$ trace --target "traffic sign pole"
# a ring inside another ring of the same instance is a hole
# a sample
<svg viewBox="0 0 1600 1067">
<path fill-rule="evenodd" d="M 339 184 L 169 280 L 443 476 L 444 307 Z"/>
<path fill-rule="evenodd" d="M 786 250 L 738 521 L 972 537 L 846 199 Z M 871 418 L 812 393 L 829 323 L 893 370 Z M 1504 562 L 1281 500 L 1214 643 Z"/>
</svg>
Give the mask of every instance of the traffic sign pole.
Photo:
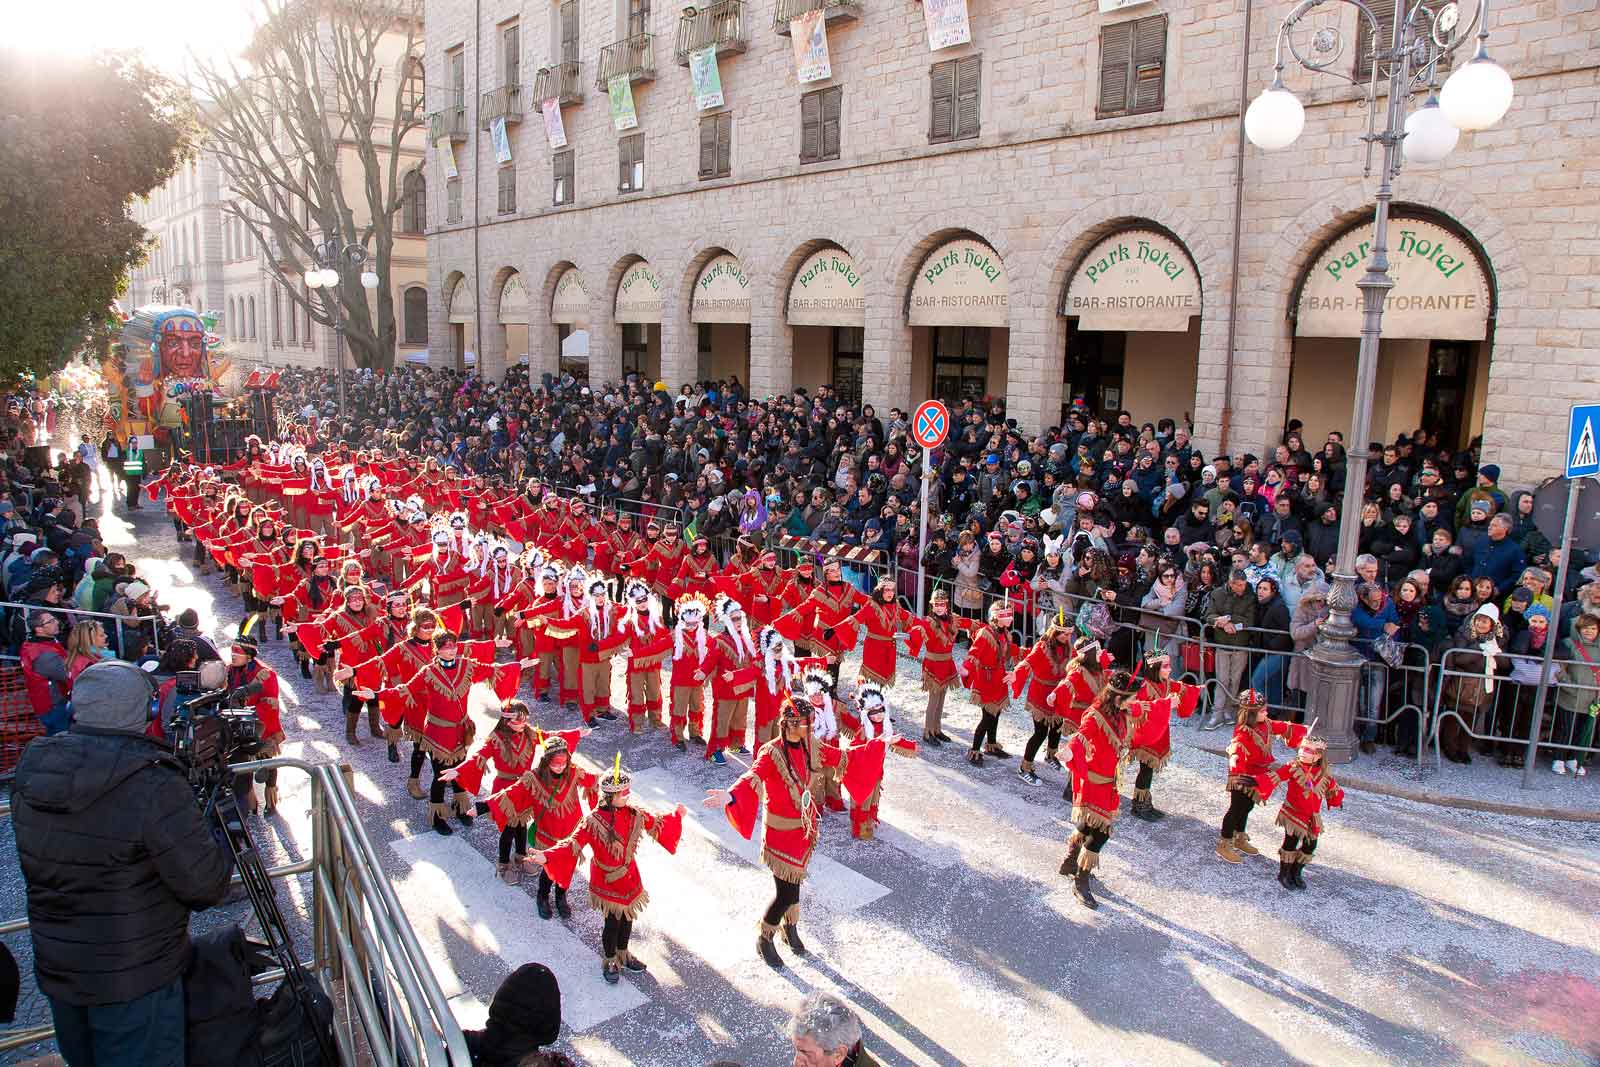
<svg viewBox="0 0 1600 1067">
<path fill-rule="evenodd" d="M 1545 641 L 1544 652 L 1525 754 L 1522 788 L 1533 789 L 1541 726 L 1548 694 L 1548 680 L 1553 663 L 1556 646 L 1563 637 L 1560 626 L 1560 616 L 1568 573 L 1579 494 L 1582 478 L 1569 478 L 1567 503 L 1560 545 L 1561 554 L 1552 595 L 1553 603 L 1552 617 Z"/>
<path fill-rule="evenodd" d="M 929 489 L 932 471 L 932 453 L 947 437 L 949 426 L 949 413 L 944 404 L 937 400 L 927 400 L 918 406 L 912 418 L 912 436 L 922 450 L 921 509 L 918 548 L 918 584 L 916 602 L 918 616 L 924 614 L 926 590 L 926 576 L 923 561 L 927 547 L 929 523 Z"/>
<path fill-rule="evenodd" d="M 932 468 L 931 464 L 932 448 L 923 448 L 922 453 L 921 515 L 919 530 L 918 567 L 918 582 L 916 598 L 917 615 L 921 616 L 925 615 L 926 578 L 924 560 L 927 547 L 929 516 L 929 485 Z"/>
</svg>

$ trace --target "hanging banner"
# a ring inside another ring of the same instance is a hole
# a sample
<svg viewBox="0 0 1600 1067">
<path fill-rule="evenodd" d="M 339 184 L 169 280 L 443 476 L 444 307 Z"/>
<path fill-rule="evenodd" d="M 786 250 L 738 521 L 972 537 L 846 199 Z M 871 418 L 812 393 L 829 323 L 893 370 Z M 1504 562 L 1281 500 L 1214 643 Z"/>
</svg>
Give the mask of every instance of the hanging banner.
<svg viewBox="0 0 1600 1067">
<path fill-rule="evenodd" d="M 447 179 L 455 179 L 459 177 L 459 172 L 454 154 L 453 144 L 448 137 L 443 137 L 435 145 L 436 153 L 439 157 L 444 174 Z"/>
<path fill-rule="evenodd" d="M 1459 236 L 1430 221 L 1404 217 L 1391 220 L 1389 235 L 1389 273 L 1395 284 L 1385 299 L 1382 327 L 1383 337 L 1418 340 L 1483 340 L 1487 334 L 1487 318 L 1490 307 L 1489 284 L 1477 255 Z M 1366 271 L 1371 255 L 1372 225 L 1354 228 L 1335 240 L 1307 273 L 1297 306 L 1296 336 L 1359 338 L 1363 317 L 1363 298 L 1355 283 Z"/>
<path fill-rule="evenodd" d="M 971 42 L 971 33 L 966 0 L 923 0 L 922 4 L 930 50 L 937 50 Z"/>
<path fill-rule="evenodd" d="M 541 107 L 547 139 L 551 148 L 564 148 L 567 143 L 560 107 L 557 99 L 553 97 L 542 101 Z"/>
<path fill-rule="evenodd" d="M 795 59 L 798 82 L 802 84 L 831 78 L 831 67 L 824 13 L 821 9 L 813 9 L 790 21 L 790 33 Z"/>
<path fill-rule="evenodd" d="M 1089 252 L 1071 279 L 1061 311 L 1063 315 L 1079 317 L 1079 330 L 1182 332 L 1188 330 L 1191 318 L 1202 311 L 1199 279 L 1186 251 L 1169 237 L 1149 230 L 1124 230 L 1104 239 Z"/>
<path fill-rule="evenodd" d="M 622 131 L 635 128 L 638 124 L 634 101 L 631 91 L 631 81 L 627 75 L 618 75 L 608 79 L 607 86 L 611 116 L 615 130 Z"/>
<path fill-rule="evenodd" d="M 697 109 L 704 110 L 722 106 L 724 99 L 717 60 L 717 50 L 715 44 L 690 53 L 690 71 Z"/>
<path fill-rule="evenodd" d="M 512 154 L 509 142 L 506 120 L 504 116 L 497 116 L 491 122 L 490 130 L 496 156 L 497 162 L 501 164 L 512 162 Z"/>
</svg>

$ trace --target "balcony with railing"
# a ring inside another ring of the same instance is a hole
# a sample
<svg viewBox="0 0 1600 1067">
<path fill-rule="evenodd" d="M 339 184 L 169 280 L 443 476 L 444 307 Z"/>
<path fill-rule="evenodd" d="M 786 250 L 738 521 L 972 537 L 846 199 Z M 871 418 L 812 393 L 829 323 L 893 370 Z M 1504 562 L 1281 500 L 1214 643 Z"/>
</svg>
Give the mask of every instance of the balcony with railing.
<svg viewBox="0 0 1600 1067">
<path fill-rule="evenodd" d="M 441 93 L 443 105 L 428 114 L 429 134 L 429 144 L 435 144 L 442 139 L 448 137 L 452 142 L 465 141 L 468 137 L 467 113 L 460 92 Z"/>
<path fill-rule="evenodd" d="M 743 53 L 748 48 L 748 27 L 745 0 L 716 0 L 703 8 L 684 8 L 676 33 L 675 52 L 679 65 L 688 65 L 690 54 L 714 46 L 718 55 Z"/>
<path fill-rule="evenodd" d="M 480 128 L 488 131 L 494 119 L 503 117 L 508 124 L 519 123 L 524 117 L 524 93 L 522 85 L 510 84 L 482 93 L 480 105 Z"/>
<path fill-rule="evenodd" d="M 571 61 L 542 68 L 537 73 L 534 88 L 534 102 L 536 106 L 549 99 L 556 98 L 560 105 L 579 104 L 583 101 L 583 88 L 581 78 L 581 62 Z"/>
<path fill-rule="evenodd" d="M 786 36 L 790 35 L 790 21 L 811 11 L 820 10 L 824 13 L 824 19 L 827 24 L 854 21 L 860 17 L 863 0 L 776 0 L 774 11 L 774 25 L 780 35 Z"/>
<path fill-rule="evenodd" d="M 596 84 L 597 90 L 606 91 L 612 78 L 625 75 L 631 83 L 649 82 L 655 79 L 654 46 L 654 34 L 641 33 L 613 43 L 604 47 L 600 52 Z"/>
</svg>

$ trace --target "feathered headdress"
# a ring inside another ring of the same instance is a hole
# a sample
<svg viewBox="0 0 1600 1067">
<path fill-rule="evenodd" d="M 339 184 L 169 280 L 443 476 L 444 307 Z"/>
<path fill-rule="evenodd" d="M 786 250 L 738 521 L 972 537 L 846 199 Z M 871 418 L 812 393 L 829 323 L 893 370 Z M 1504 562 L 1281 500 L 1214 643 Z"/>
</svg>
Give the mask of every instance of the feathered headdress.
<svg viewBox="0 0 1600 1067">
<path fill-rule="evenodd" d="M 833 703 L 834 683 L 831 674 L 825 670 L 814 667 L 807 670 L 801 678 L 805 694 L 814 709 L 814 731 L 819 738 L 828 739 L 837 735 L 837 722 Z"/>
</svg>

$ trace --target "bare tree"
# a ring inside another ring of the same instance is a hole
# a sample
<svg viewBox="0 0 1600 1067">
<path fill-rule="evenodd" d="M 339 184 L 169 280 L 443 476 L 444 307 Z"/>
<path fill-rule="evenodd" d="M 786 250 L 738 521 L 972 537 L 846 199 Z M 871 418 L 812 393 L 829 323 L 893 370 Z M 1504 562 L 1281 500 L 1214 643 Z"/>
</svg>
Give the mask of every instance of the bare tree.
<svg viewBox="0 0 1600 1067">
<path fill-rule="evenodd" d="M 390 276 L 396 220 L 402 201 L 403 141 L 422 124 L 420 83 L 422 12 L 417 0 L 262 0 L 261 17 L 251 46 L 242 61 L 198 65 L 197 92 L 206 98 L 199 106 L 208 148 L 215 153 L 235 197 L 223 211 L 241 220 L 254 241 L 264 248 L 292 303 L 323 325 L 342 328 L 356 367 L 392 367 L 398 332 Z M 339 287 L 308 292 L 300 286 L 304 271 L 316 264 L 318 247 L 328 241 L 362 246 L 368 255 L 366 268 L 335 262 L 345 281 Z M 375 321 L 356 275 L 363 268 L 380 276 Z M 358 173 L 340 178 L 353 163 Z"/>
</svg>

